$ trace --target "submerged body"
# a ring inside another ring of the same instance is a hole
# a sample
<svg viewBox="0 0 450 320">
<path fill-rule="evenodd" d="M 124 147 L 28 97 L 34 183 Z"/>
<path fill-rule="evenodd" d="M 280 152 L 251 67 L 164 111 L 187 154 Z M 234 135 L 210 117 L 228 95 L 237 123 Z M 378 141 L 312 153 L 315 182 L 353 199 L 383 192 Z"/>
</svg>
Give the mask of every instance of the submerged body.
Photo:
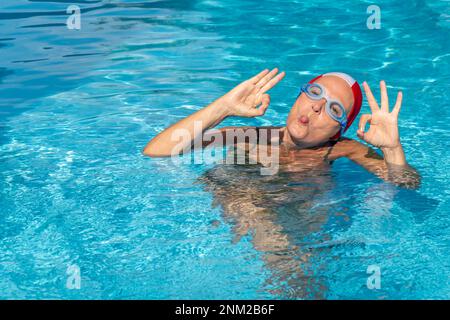
<svg viewBox="0 0 450 320">
<path fill-rule="evenodd" d="M 311 210 L 334 185 L 334 181 L 329 169 L 329 164 L 324 163 L 308 170 L 290 172 L 281 170 L 275 175 L 260 175 L 258 165 L 218 165 L 204 173 L 199 180 L 204 186 L 205 190 L 212 193 L 214 197 L 214 205 L 220 205 L 223 211 L 224 220 L 232 226 L 234 237 L 233 241 L 238 242 L 243 237 L 251 236 L 251 241 L 254 248 L 261 253 L 262 260 L 271 273 L 267 286 L 275 285 L 278 289 L 277 296 L 288 298 L 318 299 L 326 297 L 327 291 L 326 285 L 309 274 L 312 265 L 310 261 L 311 255 L 318 253 L 297 239 L 305 239 L 321 230 L 324 225 L 335 214 L 340 215 L 346 213 L 334 212 L 331 207 L 323 206 L 313 209 L 315 214 L 311 214 Z M 320 239 L 315 239 L 316 242 L 323 242 L 328 240 L 321 231 Z"/>
</svg>

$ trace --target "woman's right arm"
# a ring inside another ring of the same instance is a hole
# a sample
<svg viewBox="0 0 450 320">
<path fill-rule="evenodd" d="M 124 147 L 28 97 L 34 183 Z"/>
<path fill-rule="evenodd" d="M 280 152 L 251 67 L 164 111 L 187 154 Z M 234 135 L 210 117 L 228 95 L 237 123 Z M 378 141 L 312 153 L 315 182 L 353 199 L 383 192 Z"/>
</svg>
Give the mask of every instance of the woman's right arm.
<svg viewBox="0 0 450 320">
<path fill-rule="evenodd" d="M 265 93 L 279 82 L 285 76 L 284 72 L 278 73 L 278 69 L 276 68 L 270 71 L 266 69 L 253 77 L 241 83 L 226 94 L 202 109 L 174 124 L 160 133 L 149 142 L 142 152 L 149 157 L 165 157 L 180 154 L 184 151 L 189 150 L 195 140 L 202 137 L 205 131 L 214 127 L 220 123 L 229 116 L 255 117 L 263 115 L 269 106 L 270 100 L 270 96 Z"/>
</svg>

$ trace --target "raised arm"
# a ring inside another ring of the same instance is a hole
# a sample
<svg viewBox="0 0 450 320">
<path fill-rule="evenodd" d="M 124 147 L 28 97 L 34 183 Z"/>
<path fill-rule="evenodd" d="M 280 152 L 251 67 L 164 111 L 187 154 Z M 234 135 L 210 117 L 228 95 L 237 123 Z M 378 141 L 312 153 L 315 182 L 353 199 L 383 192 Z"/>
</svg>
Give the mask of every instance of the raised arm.
<svg viewBox="0 0 450 320">
<path fill-rule="evenodd" d="M 420 186 L 420 176 L 418 172 L 406 162 L 406 158 L 400 140 L 398 128 L 398 116 L 401 108 L 402 100 L 402 92 L 398 93 L 396 102 L 391 113 L 389 107 L 388 96 L 385 81 L 380 81 L 381 99 L 381 108 L 378 104 L 366 82 L 363 83 L 365 92 L 372 114 L 362 114 L 357 132 L 358 137 L 367 143 L 382 150 L 382 157 L 373 149 L 363 144 L 353 140 L 344 140 L 341 144 L 341 150 L 346 150 L 342 153 L 353 161 L 359 164 L 368 170 L 379 176 L 383 179 L 404 187 L 416 189 Z M 365 132 L 365 127 L 368 122 L 370 125 L 369 130 Z"/>
<path fill-rule="evenodd" d="M 191 148 L 194 141 L 203 135 L 205 131 L 216 126 L 229 116 L 255 117 L 263 115 L 269 106 L 270 101 L 270 97 L 266 92 L 278 83 L 285 76 L 284 72 L 278 73 L 278 69 L 276 68 L 271 71 L 266 69 L 253 77 L 241 83 L 226 94 L 213 102 L 204 108 L 183 119 L 161 132 L 149 142 L 142 152 L 146 155 L 153 157 L 164 157 L 179 154 Z"/>
</svg>

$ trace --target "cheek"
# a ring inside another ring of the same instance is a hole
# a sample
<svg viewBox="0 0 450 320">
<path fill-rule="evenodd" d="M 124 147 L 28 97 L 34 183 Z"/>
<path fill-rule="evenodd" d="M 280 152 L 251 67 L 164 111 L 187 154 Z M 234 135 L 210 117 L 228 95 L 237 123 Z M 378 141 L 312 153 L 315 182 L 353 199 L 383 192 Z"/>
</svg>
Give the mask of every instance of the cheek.
<svg viewBox="0 0 450 320">
<path fill-rule="evenodd" d="M 331 137 L 336 133 L 338 132 L 339 128 L 339 126 L 335 121 L 324 115 L 323 117 L 317 118 L 313 125 L 311 127 L 311 134 L 316 138 L 322 140 L 326 140 Z"/>
<path fill-rule="evenodd" d="M 287 124 L 291 124 L 295 122 L 298 116 L 298 106 L 294 105 L 291 109 L 288 115 L 287 120 Z"/>
<path fill-rule="evenodd" d="M 314 127 L 321 130 L 322 131 L 329 131 L 331 132 L 335 130 L 338 128 L 338 124 L 326 114 L 323 114 L 316 118 L 314 122 Z"/>
<path fill-rule="evenodd" d="M 287 127 L 291 130 L 295 130 L 298 126 L 295 114 L 290 114 L 287 119 L 286 124 Z"/>
<path fill-rule="evenodd" d="M 298 114 L 298 112 L 306 111 L 306 109 L 311 108 L 311 103 L 309 103 L 307 99 L 303 97 L 300 97 L 297 101 L 294 106 L 294 108 Z"/>
</svg>

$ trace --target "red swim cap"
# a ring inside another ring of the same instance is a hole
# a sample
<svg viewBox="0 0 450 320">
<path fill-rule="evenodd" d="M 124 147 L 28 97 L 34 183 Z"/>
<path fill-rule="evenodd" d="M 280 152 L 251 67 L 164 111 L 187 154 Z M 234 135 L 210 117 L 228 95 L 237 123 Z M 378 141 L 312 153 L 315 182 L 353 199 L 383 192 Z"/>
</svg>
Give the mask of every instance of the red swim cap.
<svg viewBox="0 0 450 320">
<path fill-rule="evenodd" d="M 360 86 L 356 80 L 349 75 L 344 73 L 336 72 L 332 72 L 320 75 L 309 81 L 310 84 L 314 82 L 323 76 L 336 76 L 346 81 L 352 90 L 354 102 L 350 111 L 347 115 L 347 123 L 344 132 L 349 128 L 356 117 L 360 111 L 362 103 L 362 94 Z M 336 140 L 340 138 L 340 130 L 337 134 L 329 139 Z"/>
</svg>

